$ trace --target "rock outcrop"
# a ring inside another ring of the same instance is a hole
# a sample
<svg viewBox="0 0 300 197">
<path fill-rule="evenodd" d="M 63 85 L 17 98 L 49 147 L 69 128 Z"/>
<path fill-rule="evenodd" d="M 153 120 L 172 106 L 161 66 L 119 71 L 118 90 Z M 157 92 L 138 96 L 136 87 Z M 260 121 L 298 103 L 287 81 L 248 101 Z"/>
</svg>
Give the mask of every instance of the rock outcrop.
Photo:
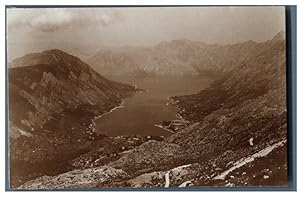
<svg viewBox="0 0 300 197">
<path fill-rule="evenodd" d="M 111 180 L 123 179 L 128 176 L 124 171 L 105 166 L 101 166 L 103 167 L 92 168 L 84 170 L 76 170 L 61 174 L 57 176 L 44 176 L 28 182 L 18 188 L 19 189 L 43 189 L 47 190 L 56 189 L 81 189 L 94 187 L 108 180 L 113 181 Z"/>
</svg>

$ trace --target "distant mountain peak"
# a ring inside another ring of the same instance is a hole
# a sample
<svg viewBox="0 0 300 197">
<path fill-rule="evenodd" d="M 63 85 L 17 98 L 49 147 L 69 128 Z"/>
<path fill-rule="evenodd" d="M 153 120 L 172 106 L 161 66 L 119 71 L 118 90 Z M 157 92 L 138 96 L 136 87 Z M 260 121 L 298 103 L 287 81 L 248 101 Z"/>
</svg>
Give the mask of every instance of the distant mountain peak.
<svg viewBox="0 0 300 197">
<path fill-rule="evenodd" d="M 41 52 L 42 55 L 45 54 L 54 56 L 53 55 L 56 57 L 68 57 L 73 58 L 79 60 L 81 59 L 64 51 L 59 49 L 51 49 L 49 50 L 48 50 Z"/>
<path fill-rule="evenodd" d="M 10 62 L 9 65 L 10 68 L 19 67 L 23 67 L 35 65 L 40 64 L 49 64 L 57 62 L 65 58 L 72 58 L 77 60 L 81 60 L 79 58 L 63 51 L 59 49 L 49 49 L 51 50 L 47 50 L 40 52 L 28 54 L 21 57 L 15 59 Z"/>
<path fill-rule="evenodd" d="M 62 54 L 66 54 L 71 55 L 67 53 L 62 50 L 58 49 L 48 49 L 50 50 L 46 50 L 40 53 L 49 53 Z"/>
</svg>

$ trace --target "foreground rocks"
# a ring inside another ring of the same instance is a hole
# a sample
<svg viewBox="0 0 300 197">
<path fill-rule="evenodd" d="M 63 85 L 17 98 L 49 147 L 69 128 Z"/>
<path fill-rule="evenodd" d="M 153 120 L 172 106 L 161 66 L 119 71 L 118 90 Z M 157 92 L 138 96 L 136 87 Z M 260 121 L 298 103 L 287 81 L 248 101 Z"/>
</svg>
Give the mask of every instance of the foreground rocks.
<svg viewBox="0 0 300 197">
<path fill-rule="evenodd" d="M 104 166 L 82 170 L 76 170 L 52 177 L 44 176 L 28 182 L 19 187 L 19 189 L 60 189 L 93 188 L 120 188 L 128 187 L 132 188 L 147 187 L 182 188 L 188 187 L 211 186 L 263 186 L 286 186 L 287 182 L 287 178 L 286 174 L 287 170 L 286 160 L 277 161 L 277 158 L 285 154 L 286 150 L 286 142 L 283 141 L 269 146 L 251 155 L 246 156 L 237 161 L 230 160 L 226 151 L 222 156 L 212 160 L 206 161 L 199 161 L 195 163 L 178 166 L 165 171 L 154 171 L 135 176 L 131 176 L 123 170 L 110 167 Z M 276 167 L 273 165 L 276 161 Z"/>
<path fill-rule="evenodd" d="M 127 174 L 122 170 L 111 168 L 112 167 L 102 166 L 103 167 L 94 168 L 83 170 L 76 170 L 58 175 L 53 177 L 49 176 L 44 176 L 28 182 L 17 189 L 61 189 L 68 188 L 79 189 L 95 187 L 96 185 L 106 181 L 111 180 L 123 178 L 127 177 Z"/>
</svg>

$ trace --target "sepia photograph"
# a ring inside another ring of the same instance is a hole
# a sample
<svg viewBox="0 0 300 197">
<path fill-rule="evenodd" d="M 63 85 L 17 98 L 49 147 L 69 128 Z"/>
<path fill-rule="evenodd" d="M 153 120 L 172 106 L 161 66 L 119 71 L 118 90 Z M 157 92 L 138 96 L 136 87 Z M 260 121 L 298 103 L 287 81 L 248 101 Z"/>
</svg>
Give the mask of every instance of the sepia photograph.
<svg viewBox="0 0 300 197">
<path fill-rule="evenodd" d="M 124 190 L 129 189 L 146 190 L 200 190 L 204 188 L 259 188 L 270 187 L 285 188 L 289 186 L 288 143 L 286 12 L 285 6 L 110 6 L 28 7 L 8 6 L 6 10 L 7 110 L 7 176 L 9 190 Z"/>
</svg>

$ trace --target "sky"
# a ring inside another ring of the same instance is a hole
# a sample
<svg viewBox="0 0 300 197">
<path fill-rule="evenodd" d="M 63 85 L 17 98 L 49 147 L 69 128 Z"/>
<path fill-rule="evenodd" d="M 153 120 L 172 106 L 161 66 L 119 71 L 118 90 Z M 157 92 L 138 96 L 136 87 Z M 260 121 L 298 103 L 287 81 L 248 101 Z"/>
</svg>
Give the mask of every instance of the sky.
<svg viewBox="0 0 300 197">
<path fill-rule="evenodd" d="M 33 52 L 37 52 L 49 49 L 58 48 L 70 52 L 79 53 L 83 56 L 89 56 L 103 48 L 125 46 L 152 46 L 164 41 L 186 39 L 196 41 L 201 41 L 210 44 L 232 44 L 252 40 L 258 42 L 269 40 L 280 31 L 285 31 L 285 22 L 284 7 L 255 7 L 250 7 L 151 7 L 141 8 L 136 7 L 118 8 L 7 8 L 7 48 L 9 61 L 17 57 Z"/>
</svg>

